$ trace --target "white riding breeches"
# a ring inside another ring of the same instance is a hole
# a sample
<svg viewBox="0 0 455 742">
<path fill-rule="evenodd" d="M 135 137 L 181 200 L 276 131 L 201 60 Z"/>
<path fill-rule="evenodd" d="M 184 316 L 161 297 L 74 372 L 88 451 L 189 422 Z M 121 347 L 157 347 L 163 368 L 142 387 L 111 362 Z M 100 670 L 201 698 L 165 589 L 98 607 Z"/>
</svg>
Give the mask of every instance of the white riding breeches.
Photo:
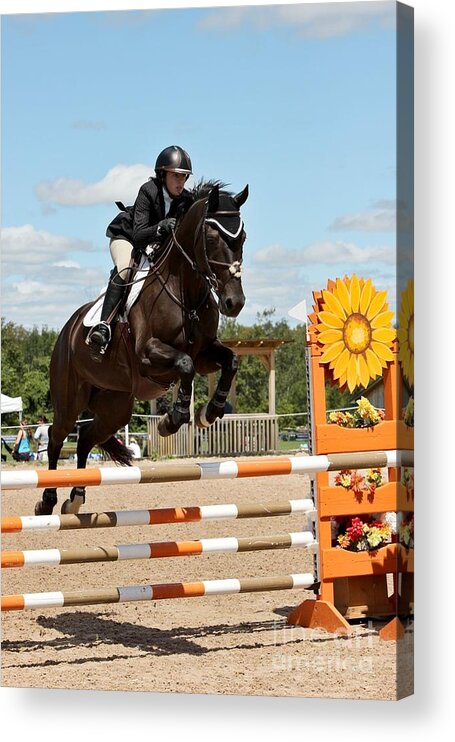
<svg viewBox="0 0 455 742">
<path fill-rule="evenodd" d="M 127 240 L 119 238 L 110 239 L 110 251 L 112 259 L 116 267 L 118 272 L 123 279 L 127 279 L 127 271 L 130 262 L 133 246 Z"/>
</svg>

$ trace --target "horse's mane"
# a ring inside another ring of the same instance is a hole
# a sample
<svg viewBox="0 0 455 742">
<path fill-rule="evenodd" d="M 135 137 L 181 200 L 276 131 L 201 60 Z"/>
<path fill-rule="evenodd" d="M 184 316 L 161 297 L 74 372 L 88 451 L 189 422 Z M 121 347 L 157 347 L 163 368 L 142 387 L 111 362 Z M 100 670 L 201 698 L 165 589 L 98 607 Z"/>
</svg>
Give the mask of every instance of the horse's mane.
<svg viewBox="0 0 455 742">
<path fill-rule="evenodd" d="M 233 192 L 226 190 L 226 186 L 230 184 L 225 183 L 220 180 L 216 179 L 210 179 L 206 180 L 202 177 L 190 190 L 190 192 L 193 197 L 195 201 L 205 198 L 208 196 L 213 187 L 217 186 L 220 190 L 220 195 L 232 196 Z"/>
</svg>

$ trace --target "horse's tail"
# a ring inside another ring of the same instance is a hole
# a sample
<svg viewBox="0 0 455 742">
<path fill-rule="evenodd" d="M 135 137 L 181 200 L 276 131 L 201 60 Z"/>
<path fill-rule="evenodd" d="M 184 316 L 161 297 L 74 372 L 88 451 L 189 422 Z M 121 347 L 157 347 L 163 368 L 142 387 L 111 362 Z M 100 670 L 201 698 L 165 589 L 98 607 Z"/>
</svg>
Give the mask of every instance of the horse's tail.
<svg viewBox="0 0 455 742">
<path fill-rule="evenodd" d="M 130 466 L 133 459 L 132 453 L 125 445 L 120 442 L 112 435 L 108 440 L 98 446 L 112 459 L 112 460 L 124 466 Z"/>
</svg>

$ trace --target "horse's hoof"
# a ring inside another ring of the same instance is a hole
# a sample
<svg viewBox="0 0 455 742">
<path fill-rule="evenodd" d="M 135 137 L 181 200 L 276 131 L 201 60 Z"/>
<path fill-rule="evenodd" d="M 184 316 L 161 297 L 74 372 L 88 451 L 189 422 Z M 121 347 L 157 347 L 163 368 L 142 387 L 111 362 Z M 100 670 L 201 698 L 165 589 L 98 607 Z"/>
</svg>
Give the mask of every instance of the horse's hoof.
<svg viewBox="0 0 455 742">
<path fill-rule="evenodd" d="M 34 512 L 35 516 L 50 515 L 52 514 L 53 510 L 53 506 L 45 503 L 41 500 L 35 504 Z"/>
<path fill-rule="evenodd" d="M 217 418 L 222 419 L 224 416 L 224 408 L 220 408 L 216 407 L 209 402 L 209 403 L 203 406 L 198 409 L 195 415 L 195 419 L 197 427 L 204 429 L 209 427 L 214 424 Z"/>
<path fill-rule="evenodd" d="M 207 419 L 206 414 L 207 416 L 207 411 L 208 405 L 204 405 L 197 410 L 195 414 L 195 423 L 198 428 L 203 429 L 210 427 L 211 423 Z"/>
<path fill-rule="evenodd" d="M 172 423 L 168 414 L 167 413 L 161 417 L 157 426 L 158 432 L 162 437 L 167 437 L 173 434 L 178 428 L 175 430 L 171 429 L 173 428 Z"/>
<path fill-rule="evenodd" d="M 78 514 L 81 507 L 85 501 L 85 490 L 83 494 L 75 494 L 71 493 L 71 499 L 68 499 L 62 504 L 61 511 L 62 514 Z"/>
<path fill-rule="evenodd" d="M 174 412 L 171 416 L 167 413 L 161 417 L 157 427 L 159 434 L 163 437 L 167 437 L 176 433 L 182 425 L 190 422 L 190 416 L 189 412 L 187 413 Z"/>
<path fill-rule="evenodd" d="M 42 500 L 37 502 L 35 506 L 35 515 L 52 515 L 53 509 L 57 503 L 57 493 L 56 488 L 45 488 L 42 496 Z"/>
</svg>

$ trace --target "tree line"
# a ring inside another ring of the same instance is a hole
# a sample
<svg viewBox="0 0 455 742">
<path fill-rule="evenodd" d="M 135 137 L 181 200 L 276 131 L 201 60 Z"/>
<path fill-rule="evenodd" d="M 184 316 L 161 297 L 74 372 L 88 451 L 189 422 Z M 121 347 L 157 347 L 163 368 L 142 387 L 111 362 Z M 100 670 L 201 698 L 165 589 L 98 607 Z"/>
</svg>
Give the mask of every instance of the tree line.
<svg viewBox="0 0 455 742">
<path fill-rule="evenodd" d="M 49 363 L 58 332 L 47 327 L 27 329 L 20 325 L 1 319 L 2 345 L 1 353 L 2 367 L 1 372 L 3 393 L 11 397 L 22 396 L 24 413 L 32 422 L 38 415 L 45 415 L 52 421 L 52 411 L 49 390 Z M 219 339 L 241 340 L 268 339 L 289 341 L 276 351 L 276 412 L 290 417 L 282 419 L 282 426 L 293 426 L 292 414 L 307 412 L 307 398 L 305 366 L 306 330 L 304 324 L 292 329 L 284 319 L 275 320 L 273 308 L 258 314 L 254 325 L 243 325 L 234 320 L 223 318 L 220 326 Z M 243 356 L 237 376 L 237 413 L 268 413 L 268 373 L 257 357 Z M 341 393 L 337 387 L 327 387 L 327 404 L 329 408 L 350 406 L 351 396 L 347 393 Z M 207 398 L 207 378 L 195 377 L 195 406 L 204 403 Z M 134 412 L 138 414 L 150 414 L 149 402 L 136 402 Z M 4 425 L 17 423 L 17 415 L 11 414 L 2 416 Z M 169 394 L 159 401 L 159 412 L 169 406 L 171 399 Z"/>
</svg>

